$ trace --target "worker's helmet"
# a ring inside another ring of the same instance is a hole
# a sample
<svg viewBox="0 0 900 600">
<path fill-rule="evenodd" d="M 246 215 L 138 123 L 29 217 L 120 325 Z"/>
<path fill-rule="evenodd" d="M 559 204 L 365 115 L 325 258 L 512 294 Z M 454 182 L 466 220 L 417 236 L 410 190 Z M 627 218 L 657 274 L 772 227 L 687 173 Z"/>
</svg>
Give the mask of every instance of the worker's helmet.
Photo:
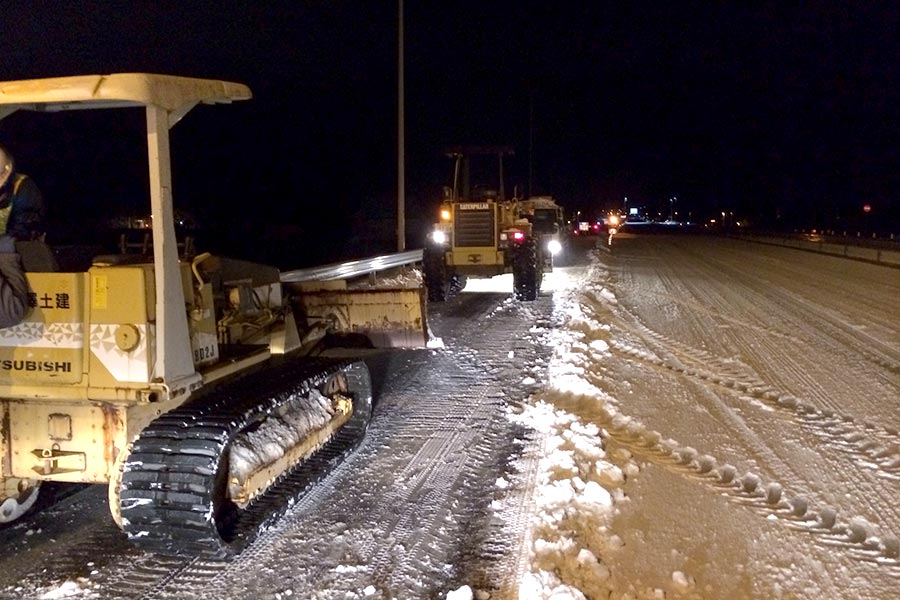
<svg viewBox="0 0 900 600">
<path fill-rule="evenodd" d="M 0 145 L 0 189 L 3 189 L 11 179 L 14 171 L 14 161 L 12 155 L 4 148 Z"/>
</svg>

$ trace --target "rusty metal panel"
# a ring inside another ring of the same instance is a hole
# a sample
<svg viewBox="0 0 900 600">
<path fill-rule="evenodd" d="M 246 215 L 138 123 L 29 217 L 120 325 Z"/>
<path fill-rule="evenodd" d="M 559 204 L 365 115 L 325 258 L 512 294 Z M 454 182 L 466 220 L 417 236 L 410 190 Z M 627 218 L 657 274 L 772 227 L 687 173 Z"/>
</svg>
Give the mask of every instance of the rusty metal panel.
<svg viewBox="0 0 900 600">
<path fill-rule="evenodd" d="M 72 420 L 71 415 L 60 413 L 51 413 L 48 417 L 48 435 L 51 440 L 56 441 L 72 441 Z"/>
<path fill-rule="evenodd" d="M 424 347 L 427 342 L 425 295 L 422 287 L 412 288 L 384 289 L 323 289 L 300 292 L 293 300 L 299 318 L 309 323 L 328 322 L 332 331 L 367 335 L 375 347 L 385 348 L 398 347 Z"/>
<path fill-rule="evenodd" d="M 118 451 L 124 446 L 126 415 L 126 406 L 105 403 L 87 404 L 43 403 L 33 402 L 6 402 L 9 412 L 9 443 L 11 476 L 74 482 L 107 482 Z M 71 427 L 68 441 L 58 433 L 63 420 L 68 422 L 65 427 Z"/>
</svg>

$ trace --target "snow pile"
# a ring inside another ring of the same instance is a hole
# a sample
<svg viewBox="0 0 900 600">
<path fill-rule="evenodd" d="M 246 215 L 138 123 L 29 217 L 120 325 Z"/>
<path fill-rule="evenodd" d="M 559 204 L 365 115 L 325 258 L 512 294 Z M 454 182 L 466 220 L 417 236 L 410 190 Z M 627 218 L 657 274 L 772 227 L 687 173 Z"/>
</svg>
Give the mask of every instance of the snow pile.
<svg viewBox="0 0 900 600">
<path fill-rule="evenodd" d="M 607 584 L 611 574 L 600 557 L 615 545 L 607 528 L 616 502 L 625 498 L 618 487 L 624 479 L 621 469 L 607 460 L 601 431 L 596 425 L 584 424 L 573 414 L 542 401 L 527 408 L 520 417 L 521 421 L 545 435 L 536 491 L 536 513 L 531 532 L 532 569 L 521 583 L 520 598 L 578 598 L 599 596 L 610 593 Z"/>
<path fill-rule="evenodd" d="M 467 293 L 492 293 L 511 294 L 513 289 L 512 278 L 512 274 L 505 274 L 487 278 L 478 278 L 472 277 L 467 279 L 466 287 L 461 291 Z"/>
<path fill-rule="evenodd" d="M 294 446 L 310 433 L 321 428 L 330 421 L 335 413 L 331 400 L 323 395 L 317 389 L 313 389 L 306 394 L 300 394 L 282 405 L 253 431 L 248 432 L 235 440 L 231 448 L 229 470 L 229 482 L 235 479 L 242 481 L 258 468 L 276 461 L 284 455 L 287 449 Z"/>
<path fill-rule="evenodd" d="M 446 600 L 473 600 L 474 596 L 471 588 L 467 585 L 466 585 L 456 590 L 450 591 L 446 596 Z"/>
<path fill-rule="evenodd" d="M 389 277 L 378 275 L 374 279 L 368 278 L 361 278 L 349 284 L 347 288 L 354 289 L 401 289 L 408 288 L 410 289 L 421 288 L 423 284 L 423 276 L 421 270 L 415 269 L 405 269 L 394 275 Z"/>
<path fill-rule="evenodd" d="M 68 580 L 59 586 L 44 593 L 40 596 L 40 600 L 58 600 L 68 598 L 78 598 L 85 599 L 96 598 L 97 594 L 92 590 L 80 587 L 82 584 L 88 582 L 84 579 L 80 578 L 76 581 Z"/>
<path fill-rule="evenodd" d="M 615 411 L 615 401 L 598 387 L 590 366 L 609 356 L 610 326 L 597 320 L 595 308 L 615 304 L 615 297 L 598 283 L 603 278 L 596 266 L 587 273 L 584 281 L 571 281 L 568 287 L 559 286 L 554 292 L 554 308 L 557 318 L 566 326 L 545 332 L 542 342 L 553 348 L 553 355 L 547 369 L 547 384 L 514 419 L 541 433 L 544 441 L 537 477 L 535 518 L 530 534 L 531 568 L 520 583 L 519 597 L 524 599 L 608 597 L 611 592 L 611 574 L 602 557 L 621 546 L 621 541 L 608 530 L 617 503 L 626 500 L 621 489 L 627 474 L 637 473 L 637 466 L 627 452 L 615 458 L 625 464 L 625 471 L 607 457 L 604 441 L 605 432 L 595 422 L 606 422 Z"/>
</svg>

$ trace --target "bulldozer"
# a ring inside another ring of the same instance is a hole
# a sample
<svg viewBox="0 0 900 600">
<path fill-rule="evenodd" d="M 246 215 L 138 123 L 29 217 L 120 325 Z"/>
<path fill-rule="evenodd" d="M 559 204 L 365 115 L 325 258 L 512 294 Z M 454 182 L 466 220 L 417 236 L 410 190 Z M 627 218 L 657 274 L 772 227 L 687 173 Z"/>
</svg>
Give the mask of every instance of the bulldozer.
<svg viewBox="0 0 900 600">
<path fill-rule="evenodd" d="M 559 250 L 555 243 L 547 247 L 541 243 L 540 236 L 529 216 L 528 209 L 533 214 L 534 206 L 524 205 L 515 192 L 511 198 L 506 197 L 504 177 L 504 157 L 514 154 L 512 148 L 504 146 L 491 147 L 459 147 L 448 149 L 447 154 L 454 162 L 452 185 L 444 188 L 444 197 L 439 210 L 439 219 L 428 236 L 423 253 L 423 273 L 429 301 L 440 302 L 464 287 L 468 277 L 489 277 L 509 273 L 513 274 L 513 294 L 520 300 L 531 301 L 537 299 L 549 253 Z M 472 158 L 489 156 L 496 157 L 496 177 L 493 181 L 472 183 Z"/>
<path fill-rule="evenodd" d="M 196 107 L 251 100 L 251 89 L 239 83 L 144 73 L 120 73 L 0 82 L 0 118 L 53 118 L 52 112 L 76 110 L 139 110 L 145 113 L 152 243 L 148 253 L 95 255 L 84 268 L 60 272 L 51 247 L 41 242 L 21 242 L 18 247 L 26 268 L 30 309 L 22 323 L 0 330 L 0 522 L 14 522 L 32 507 L 44 481 L 107 484 L 111 516 L 132 542 L 149 551 L 212 557 L 233 556 L 298 492 L 290 479 L 301 469 L 330 469 L 361 441 L 373 410 L 369 370 L 358 355 L 321 352 L 323 338 L 336 332 L 366 336 L 379 346 L 423 346 L 427 339 L 422 289 L 357 289 L 343 281 L 292 282 L 274 267 L 206 253 L 186 254 L 176 238 L 171 168 L 170 130 Z"/>
</svg>

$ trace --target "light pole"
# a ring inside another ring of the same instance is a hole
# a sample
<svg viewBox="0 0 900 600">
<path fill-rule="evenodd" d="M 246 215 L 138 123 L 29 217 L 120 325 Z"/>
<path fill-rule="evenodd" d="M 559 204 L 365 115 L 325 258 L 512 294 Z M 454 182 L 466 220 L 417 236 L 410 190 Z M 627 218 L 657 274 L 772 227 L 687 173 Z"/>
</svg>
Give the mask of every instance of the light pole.
<svg viewBox="0 0 900 600">
<path fill-rule="evenodd" d="M 404 33 L 403 18 L 403 0 L 398 0 L 399 23 L 398 48 L 398 157 L 397 183 L 398 187 L 397 206 L 397 247 L 399 253 L 405 250 L 405 164 L 404 113 L 404 44 L 403 37 Z"/>
</svg>

